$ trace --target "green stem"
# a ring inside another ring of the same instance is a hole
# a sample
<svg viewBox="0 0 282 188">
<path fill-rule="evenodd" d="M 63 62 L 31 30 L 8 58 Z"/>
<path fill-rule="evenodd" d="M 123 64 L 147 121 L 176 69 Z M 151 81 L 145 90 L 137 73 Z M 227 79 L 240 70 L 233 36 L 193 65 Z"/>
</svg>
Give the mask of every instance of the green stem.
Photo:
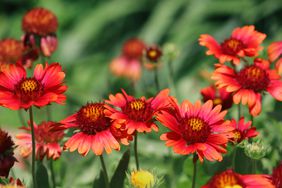
<svg viewBox="0 0 282 188">
<path fill-rule="evenodd" d="M 36 152 L 35 139 L 34 125 L 33 120 L 33 114 L 32 105 L 29 109 L 30 123 L 31 130 L 32 140 L 32 173 L 33 187 L 36 188 L 37 186 L 36 178 L 35 169 Z"/>
<path fill-rule="evenodd" d="M 157 66 L 154 70 L 154 78 L 157 91 L 160 91 L 159 81 L 158 76 L 158 70 Z"/>
<path fill-rule="evenodd" d="M 106 188 L 109 188 L 109 180 L 107 171 L 103 156 L 104 155 L 100 155 L 100 159 L 103 171 L 104 175 L 104 177 Z"/>
<path fill-rule="evenodd" d="M 51 178 L 53 186 L 53 188 L 56 188 L 56 183 L 54 170 L 53 165 L 53 161 L 54 160 L 50 159 L 50 164 Z"/>
<path fill-rule="evenodd" d="M 172 63 L 171 61 L 168 61 L 167 65 L 168 63 L 168 66 L 169 76 L 168 76 L 170 87 L 172 91 L 172 93 L 177 99 L 177 94 L 175 85 L 174 78 Z"/>
<path fill-rule="evenodd" d="M 193 159 L 193 165 L 194 167 L 193 172 L 192 187 L 193 188 L 195 188 L 196 181 L 197 169 L 197 162 L 198 158 L 197 154 L 194 154 Z"/>
<path fill-rule="evenodd" d="M 137 135 L 137 131 L 135 136 L 134 143 L 134 152 L 136 165 L 136 169 L 139 170 L 139 162 L 138 158 L 137 145 L 137 141 L 138 143 L 137 138 L 138 138 Z"/>
<path fill-rule="evenodd" d="M 254 116 L 251 115 L 251 120 L 252 122 L 251 127 L 255 126 L 254 125 Z"/>
<path fill-rule="evenodd" d="M 238 122 L 240 120 L 241 116 L 241 106 L 242 105 L 238 104 Z"/>
<path fill-rule="evenodd" d="M 46 108 L 47 120 L 50 121 L 52 120 L 51 107 L 50 105 L 47 105 Z"/>
<path fill-rule="evenodd" d="M 237 150 L 236 146 L 234 146 L 232 160 L 232 168 L 235 172 L 235 169 L 236 165 L 235 167 L 236 162 L 236 158 Z"/>
<path fill-rule="evenodd" d="M 256 165 L 257 161 L 254 159 L 252 159 L 252 174 L 256 174 Z"/>
</svg>

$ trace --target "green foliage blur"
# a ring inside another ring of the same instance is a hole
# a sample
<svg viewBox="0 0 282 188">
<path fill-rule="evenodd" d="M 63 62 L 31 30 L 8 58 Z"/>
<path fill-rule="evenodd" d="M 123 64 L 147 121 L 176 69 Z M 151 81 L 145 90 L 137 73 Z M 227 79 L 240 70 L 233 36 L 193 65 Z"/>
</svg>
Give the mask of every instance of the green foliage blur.
<svg viewBox="0 0 282 188">
<path fill-rule="evenodd" d="M 206 49 L 198 44 L 200 34 L 209 33 L 221 41 L 228 37 L 234 28 L 246 25 L 255 25 L 257 30 L 267 34 L 267 39 L 263 42 L 265 47 L 272 42 L 282 39 L 282 0 L 123 0 L 83 0 L 79 1 L 63 0 L 0 0 L 0 39 L 10 37 L 20 39 L 23 33 L 21 29 L 21 20 L 26 11 L 34 7 L 44 7 L 50 9 L 57 15 L 59 22 L 59 29 L 58 33 L 59 47 L 49 61 L 61 63 L 66 73 L 66 83 L 69 88 L 67 92 L 67 102 L 66 106 L 52 105 L 52 113 L 53 119 L 58 121 L 75 112 L 82 105 L 89 101 L 99 101 L 107 97 L 111 93 L 119 92 L 121 87 L 131 92 L 130 82 L 116 77 L 109 72 L 108 68 L 110 61 L 120 53 L 123 42 L 132 37 L 139 37 L 149 44 L 157 44 L 162 46 L 169 42 L 175 44 L 180 51 L 180 55 L 173 63 L 174 76 L 178 100 L 188 99 L 194 102 L 201 98 L 199 90 L 212 82 L 206 78 L 213 69 L 213 64 L 217 62 L 213 57 L 205 55 Z M 173 154 L 171 148 L 166 148 L 164 142 L 159 140 L 159 135 L 167 130 L 161 126 L 159 133 L 153 133 L 139 136 L 140 140 L 139 151 L 141 168 L 153 170 L 163 177 L 163 182 L 159 187 L 170 188 L 184 188 L 191 186 L 193 168 L 192 167 L 192 156 L 182 156 Z M 261 133 L 260 138 L 272 147 L 267 155 L 258 162 L 258 173 L 271 173 L 272 169 L 281 158 L 282 154 L 282 128 L 281 109 L 282 105 L 271 98 L 265 97 L 262 115 L 255 119 L 255 124 Z M 99 159 L 91 152 L 84 158 L 77 154 L 64 152 L 61 160 L 55 162 L 56 180 L 62 188 L 91 187 L 95 178 L 99 176 L 100 170 Z M 227 153 L 221 163 L 204 162 L 198 165 L 199 172 L 198 176 L 197 187 L 203 185 L 214 173 L 230 168 L 231 160 L 231 153 Z M 21 125 L 16 111 L 0 108 L 0 126 L 15 132 Z M 154 81 L 152 73 L 144 70 L 142 78 L 137 85 L 137 96 L 151 96 L 155 94 Z M 236 160 L 236 171 L 243 173 L 250 173 L 248 169 L 251 160 L 239 149 Z M 111 177 L 125 148 L 120 152 L 115 152 L 105 157 Z M 159 73 L 161 89 L 168 87 L 168 69 L 165 63 Z M 11 173 L 29 183 L 29 172 L 16 166 Z M 46 109 L 37 110 L 35 119 L 38 123 L 46 118 Z M 229 117 L 237 118 L 236 109 L 230 112 Z M 129 168 L 134 169 L 134 159 L 132 154 Z M 23 112 L 27 119 L 28 112 Z"/>
</svg>

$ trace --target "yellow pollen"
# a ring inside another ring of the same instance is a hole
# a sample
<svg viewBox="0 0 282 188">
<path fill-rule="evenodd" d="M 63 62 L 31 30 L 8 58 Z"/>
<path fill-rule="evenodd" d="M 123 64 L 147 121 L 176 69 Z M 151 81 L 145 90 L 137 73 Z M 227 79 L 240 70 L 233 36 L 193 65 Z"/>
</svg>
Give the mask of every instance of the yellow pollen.
<svg viewBox="0 0 282 188">
<path fill-rule="evenodd" d="M 228 44 L 227 44 L 229 48 L 233 49 L 237 49 L 237 48 L 240 44 L 241 43 L 237 40 L 233 40 L 235 39 L 228 41 Z"/>
<path fill-rule="evenodd" d="M 188 119 L 188 123 L 187 121 L 188 126 L 190 126 L 193 131 L 200 131 L 204 126 L 204 121 L 198 118 L 192 118 Z"/>
<path fill-rule="evenodd" d="M 21 83 L 20 87 L 23 91 L 27 93 L 27 92 L 31 92 L 37 89 L 38 85 L 38 83 L 34 80 L 30 79 L 32 80 L 26 80 Z"/>
<path fill-rule="evenodd" d="M 152 58 L 156 57 L 157 56 L 157 52 L 154 50 L 150 50 L 149 52 L 149 56 Z"/>
<path fill-rule="evenodd" d="M 83 115 L 90 120 L 94 122 L 95 121 L 102 117 L 103 117 L 104 113 L 104 109 L 103 105 L 98 105 L 100 106 L 94 105 L 89 105 L 91 106 L 86 106 L 83 110 Z"/>
<path fill-rule="evenodd" d="M 153 174 L 152 174 L 148 171 L 142 170 L 138 170 L 140 171 L 134 171 L 131 173 L 131 177 L 130 177 L 132 185 L 136 188 L 152 188 L 154 186 L 155 182 Z"/>
<path fill-rule="evenodd" d="M 258 68 L 254 67 L 247 70 L 248 77 L 249 76 L 251 78 L 255 79 L 259 79 L 260 78 L 262 74 L 262 70 Z"/>
<path fill-rule="evenodd" d="M 235 185 L 231 186 L 226 186 L 223 188 L 242 188 L 242 186 L 238 185 Z"/>
<path fill-rule="evenodd" d="M 214 106 L 215 105 L 222 104 L 222 99 L 220 98 L 215 98 L 213 101 Z"/>
<path fill-rule="evenodd" d="M 136 100 L 131 102 L 130 101 L 130 106 L 132 110 L 137 110 L 137 111 L 141 110 L 145 108 L 145 104 L 144 101 L 140 100 Z"/>
<path fill-rule="evenodd" d="M 234 134 L 234 139 L 236 143 L 241 137 L 241 133 L 239 131 L 235 131 Z"/>
<path fill-rule="evenodd" d="M 219 177 L 217 178 L 219 178 L 216 183 L 216 187 L 219 188 L 242 188 L 241 186 L 236 183 L 238 183 L 235 177 L 236 176 L 230 175 L 223 175 Z"/>
</svg>

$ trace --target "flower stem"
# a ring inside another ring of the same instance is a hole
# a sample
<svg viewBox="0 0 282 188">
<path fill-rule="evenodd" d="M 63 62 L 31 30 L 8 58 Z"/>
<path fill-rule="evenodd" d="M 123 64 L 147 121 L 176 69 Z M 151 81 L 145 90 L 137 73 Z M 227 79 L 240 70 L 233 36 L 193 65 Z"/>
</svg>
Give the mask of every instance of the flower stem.
<svg viewBox="0 0 282 188">
<path fill-rule="evenodd" d="M 174 76 L 173 72 L 174 74 L 173 70 L 172 61 L 169 61 L 167 62 L 168 66 L 169 76 L 168 76 L 170 87 L 170 88 L 172 91 L 174 95 L 177 99 L 177 94 L 174 80 Z"/>
<path fill-rule="evenodd" d="M 138 158 L 137 145 L 137 137 L 138 139 L 137 135 L 137 131 L 135 136 L 134 143 L 134 152 L 136 165 L 136 169 L 139 170 L 139 162 Z"/>
<path fill-rule="evenodd" d="M 194 167 L 193 172 L 192 187 L 193 188 L 195 188 L 196 181 L 197 169 L 197 162 L 198 158 L 197 154 L 194 154 L 193 159 L 193 163 Z"/>
<path fill-rule="evenodd" d="M 235 167 L 236 162 L 236 158 L 237 150 L 236 146 L 234 146 L 232 160 L 232 168 L 235 172 L 235 169 L 236 165 Z"/>
<path fill-rule="evenodd" d="M 53 165 L 53 161 L 54 160 L 50 159 L 50 164 L 51 178 L 53 186 L 53 188 L 56 188 L 56 183 L 54 170 Z"/>
<path fill-rule="evenodd" d="M 238 122 L 240 120 L 241 116 L 241 106 L 242 105 L 238 104 Z"/>
<path fill-rule="evenodd" d="M 155 83 L 157 91 L 160 91 L 159 81 L 158 76 L 158 70 L 156 67 L 154 70 L 154 75 Z"/>
<path fill-rule="evenodd" d="M 100 155 L 100 159 L 103 171 L 104 175 L 104 177 L 106 188 L 109 188 L 109 180 L 107 171 L 103 156 L 104 155 Z"/>
<path fill-rule="evenodd" d="M 254 159 L 252 159 L 252 174 L 256 174 L 256 160 Z"/>
<path fill-rule="evenodd" d="M 32 105 L 29 109 L 30 123 L 31 130 L 32 140 L 32 173 L 33 187 L 36 188 L 37 186 L 36 178 L 35 169 L 35 160 L 36 160 L 35 156 L 36 152 L 35 141 L 34 123 L 33 122 L 33 114 Z"/>
<path fill-rule="evenodd" d="M 52 120 L 52 116 L 51 112 L 52 110 L 50 105 L 48 105 L 47 104 L 46 109 L 47 120 L 50 121 Z"/>
</svg>

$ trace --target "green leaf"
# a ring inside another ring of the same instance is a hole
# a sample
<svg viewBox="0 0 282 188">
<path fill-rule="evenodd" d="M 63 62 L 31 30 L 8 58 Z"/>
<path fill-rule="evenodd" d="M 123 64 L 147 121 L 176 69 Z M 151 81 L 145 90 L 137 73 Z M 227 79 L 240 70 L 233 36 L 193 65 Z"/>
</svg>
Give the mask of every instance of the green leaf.
<svg viewBox="0 0 282 188">
<path fill-rule="evenodd" d="M 36 178 L 37 184 L 39 186 L 41 187 L 39 188 L 50 188 L 48 177 L 48 173 L 46 168 L 43 164 L 42 162 L 37 162 Z"/>
<path fill-rule="evenodd" d="M 105 180 L 103 176 L 104 176 L 103 171 L 101 170 L 99 175 L 98 178 L 95 179 L 93 183 L 93 186 L 91 187 L 95 188 L 106 187 L 105 182 Z"/>
<path fill-rule="evenodd" d="M 123 155 L 120 161 L 112 178 L 110 183 L 110 187 L 121 188 L 125 187 L 123 186 L 126 175 L 126 172 L 128 168 L 130 157 L 130 150 L 128 149 Z"/>
</svg>

